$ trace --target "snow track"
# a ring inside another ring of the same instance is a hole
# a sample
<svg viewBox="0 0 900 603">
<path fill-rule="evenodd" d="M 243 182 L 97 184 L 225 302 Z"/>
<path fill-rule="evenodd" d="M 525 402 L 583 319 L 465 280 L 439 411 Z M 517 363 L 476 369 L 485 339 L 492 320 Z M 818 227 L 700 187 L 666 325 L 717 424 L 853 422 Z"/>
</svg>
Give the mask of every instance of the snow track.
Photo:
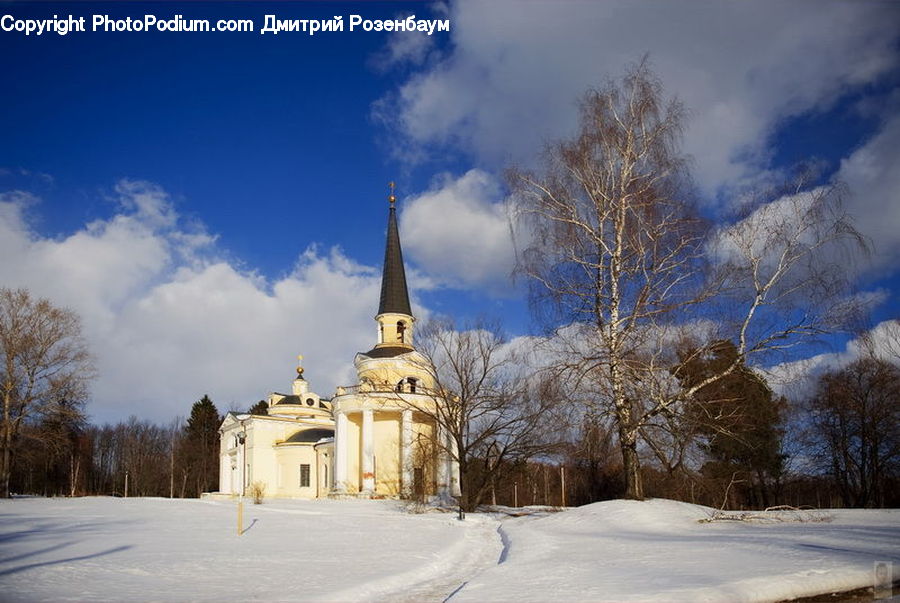
<svg viewBox="0 0 900 603">
<path fill-rule="evenodd" d="M 404 573 L 392 576 L 349 590 L 344 590 L 330 595 L 325 599 L 336 601 L 358 600 L 371 601 L 385 600 L 401 602 L 440 602 L 450 599 L 471 579 L 497 564 L 506 547 L 499 534 L 498 520 L 485 516 L 469 515 L 464 522 L 449 518 L 462 532 L 461 537 L 448 548 L 435 554 L 434 561 Z"/>
</svg>

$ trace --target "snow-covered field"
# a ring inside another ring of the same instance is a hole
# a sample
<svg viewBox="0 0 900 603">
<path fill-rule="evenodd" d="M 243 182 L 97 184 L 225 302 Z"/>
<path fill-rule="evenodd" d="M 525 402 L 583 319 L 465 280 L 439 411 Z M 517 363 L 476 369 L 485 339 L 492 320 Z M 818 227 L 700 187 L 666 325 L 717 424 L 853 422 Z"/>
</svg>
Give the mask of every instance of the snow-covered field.
<svg viewBox="0 0 900 603">
<path fill-rule="evenodd" d="M 733 522 L 699 523 L 709 512 L 702 507 L 662 500 L 641 502 L 611 501 L 562 512 L 509 519 L 471 513 L 463 523 L 446 513 L 409 514 L 395 501 L 272 501 L 262 505 L 245 504 L 245 534 L 236 535 L 236 504 L 226 501 L 98 498 L 64 499 L 31 498 L 0 502 L 0 598 L 5 601 L 121 600 L 144 601 L 349 600 L 441 601 L 452 595 L 452 601 L 651 600 L 711 601 L 772 600 L 870 586 L 874 561 L 890 561 L 900 571 L 900 511 L 834 510 L 831 523 L 752 524 Z"/>
</svg>

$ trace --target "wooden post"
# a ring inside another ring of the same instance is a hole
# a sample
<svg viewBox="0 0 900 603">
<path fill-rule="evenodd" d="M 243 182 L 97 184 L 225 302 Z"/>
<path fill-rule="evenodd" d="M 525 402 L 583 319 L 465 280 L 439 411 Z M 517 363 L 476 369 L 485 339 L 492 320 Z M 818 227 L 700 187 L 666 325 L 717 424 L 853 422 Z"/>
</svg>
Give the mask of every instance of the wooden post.
<svg viewBox="0 0 900 603">
<path fill-rule="evenodd" d="M 549 492 L 547 470 L 547 465 L 542 463 L 542 469 L 544 485 L 544 489 L 543 504 L 548 505 L 550 504 L 549 499 Z"/>
<path fill-rule="evenodd" d="M 518 507 L 517 487 L 517 482 L 514 482 L 514 507 Z"/>
<path fill-rule="evenodd" d="M 241 496 L 238 503 L 237 524 L 237 532 L 239 536 L 243 534 L 243 497 Z"/>
<path fill-rule="evenodd" d="M 174 498 L 174 463 L 175 441 L 173 437 L 170 444 L 171 451 L 170 449 L 170 499 Z"/>
<path fill-rule="evenodd" d="M 124 492 L 124 498 L 128 498 L 129 478 L 129 473 L 126 469 L 125 475 Z"/>
</svg>

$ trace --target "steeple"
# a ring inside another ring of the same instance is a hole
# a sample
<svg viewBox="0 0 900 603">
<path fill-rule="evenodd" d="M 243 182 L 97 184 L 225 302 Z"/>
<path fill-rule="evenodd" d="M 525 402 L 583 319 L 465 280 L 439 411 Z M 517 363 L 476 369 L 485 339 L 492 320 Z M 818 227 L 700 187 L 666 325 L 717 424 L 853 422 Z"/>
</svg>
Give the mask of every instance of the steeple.
<svg viewBox="0 0 900 603">
<path fill-rule="evenodd" d="M 381 293 L 378 314 L 403 314 L 412 317 L 406 280 L 401 247 L 397 224 L 394 191 L 394 183 L 390 182 L 391 193 L 388 198 L 390 204 Z"/>
<path fill-rule="evenodd" d="M 378 325 L 378 339 L 374 348 L 365 354 L 371 357 L 392 357 L 412 351 L 412 328 L 415 321 L 411 311 L 397 223 L 393 182 L 391 182 L 389 200 L 390 204 L 381 293 L 378 313 L 375 318 Z"/>
</svg>

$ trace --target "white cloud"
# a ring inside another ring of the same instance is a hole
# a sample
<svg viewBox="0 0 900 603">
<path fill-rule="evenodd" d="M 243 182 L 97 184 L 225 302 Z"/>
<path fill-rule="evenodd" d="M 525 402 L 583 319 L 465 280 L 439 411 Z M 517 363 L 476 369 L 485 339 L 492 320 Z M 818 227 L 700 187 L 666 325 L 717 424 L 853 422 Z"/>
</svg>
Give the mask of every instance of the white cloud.
<svg viewBox="0 0 900 603">
<path fill-rule="evenodd" d="M 402 64 L 422 65 L 434 49 L 434 39 L 423 32 L 402 32 L 388 37 L 387 43 L 383 49 L 373 57 L 371 63 L 378 71 L 387 71 Z"/>
<path fill-rule="evenodd" d="M 862 335 L 850 340 L 846 345 L 844 350 L 820 354 L 804 359 L 785 362 L 763 370 L 769 384 L 778 393 L 799 400 L 811 394 L 815 386 L 816 379 L 825 372 L 839 370 L 864 356 L 869 355 L 900 366 L 900 320 L 888 320 L 880 323 Z"/>
<path fill-rule="evenodd" d="M 75 310 L 82 316 L 86 335 L 97 359 L 99 372 L 88 411 L 97 421 L 116 420 L 135 414 L 155 421 L 188 414 L 191 404 L 207 392 L 223 411 L 233 404 L 242 409 L 272 390 L 289 390 L 297 353 L 303 353 L 311 386 L 322 395 L 330 395 L 335 385 L 351 382 L 353 353 L 371 347 L 375 338 L 374 315 L 381 281 L 379 270 L 354 263 L 337 248 L 324 255 L 313 247 L 302 253 L 292 274 L 273 282 L 234 268 L 213 246 L 214 238 L 199 227 L 185 228 L 165 192 L 150 183 L 123 181 L 117 187 L 119 213 L 107 219 L 95 221 L 63 239 L 46 239 L 28 227 L 26 215 L 37 207 L 34 197 L 20 192 L 0 195 L 0 284 L 27 288 Z"/>
<path fill-rule="evenodd" d="M 889 3 L 816 2 L 812 1 L 750 3 L 633 1 L 574 3 L 460 0 L 451 6 L 452 49 L 441 61 L 429 63 L 408 78 L 388 104 L 398 111 L 392 123 L 414 145 L 451 144 L 473 153 L 482 162 L 495 166 L 507 161 L 531 161 L 545 140 L 566 135 L 575 126 L 577 98 L 590 86 L 596 86 L 648 53 L 668 92 L 680 96 L 694 115 L 686 134 L 686 150 L 696 158 L 696 176 L 707 192 L 755 176 L 768 165 L 768 138 L 782 119 L 826 108 L 843 94 L 871 82 L 899 64 L 895 45 L 898 7 Z"/>
<path fill-rule="evenodd" d="M 494 177 L 484 171 L 473 169 L 457 179 L 445 176 L 437 180 L 431 189 L 404 202 L 400 223 L 404 248 L 409 250 L 410 256 L 423 270 L 440 284 L 485 289 L 494 294 L 508 293 L 515 257 L 501 187 Z"/>
<path fill-rule="evenodd" d="M 842 162 L 837 177 L 849 185 L 851 193 L 846 206 L 849 212 L 855 217 L 858 228 L 873 241 L 873 269 L 895 271 L 900 262 L 900 117 L 893 115 L 885 123 L 879 133 Z"/>
</svg>

